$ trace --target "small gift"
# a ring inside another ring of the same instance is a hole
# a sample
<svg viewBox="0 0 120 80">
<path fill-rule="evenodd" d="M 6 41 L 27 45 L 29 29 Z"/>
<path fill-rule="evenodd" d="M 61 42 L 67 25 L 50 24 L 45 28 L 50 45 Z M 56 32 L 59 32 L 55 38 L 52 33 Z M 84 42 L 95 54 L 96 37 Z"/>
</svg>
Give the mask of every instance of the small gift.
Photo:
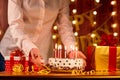
<svg viewBox="0 0 120 80">
<path fill-rule="evenodd" d="M 115 71 L 120 69 L 120 47 L 110 46 L 97 46 L 95 52 L 95 64 L 96 70 L 102 70 Z"/>
<path fill-rule="evenodd" d="M 17 72 L 21 71 L 21 73 L 24 69 L 25 65 L 25 57 L 22 51 L 18 49 L 13 49 L 15 50 L 11 51 L 10 56 L 10 65 L 11 71 Z M 16 71 L 14 70 L 19 70 L 15 68 L 19 66 L 19 67 L 21 68 L 18 68 L 23 70 Z M 18 65 L 22 65 L 20 66 Z M 22 66 L 22 68 L 20 67 Z"/>
<path fill-rule="evenodd" d="M 98 70 L 102 70 L 115 71 L 120 69 L 120 63 L 119 65 L 120 61 L 120 47 L 118 46 L 116 46 L 118 41 L 116 37 L 110 34 L 111 35 L 104 34 L 103 36 L 102 34 L 101 41 L 99 44 L 99 46 L 88 46 L 87 49 L 87 65 L 86 70 L 92 70 L 90 69 Z"/>
<path fill-rule="evenodd" d="M 112 46 L 95 46 L 97 47 L 93 46 L 89 46 L 87 50 L 88 54 L 87 52 L 87 63 L 86 70 L 102 70 L 113 71 L 120 70 L 120 47 Z"/>
</svg>

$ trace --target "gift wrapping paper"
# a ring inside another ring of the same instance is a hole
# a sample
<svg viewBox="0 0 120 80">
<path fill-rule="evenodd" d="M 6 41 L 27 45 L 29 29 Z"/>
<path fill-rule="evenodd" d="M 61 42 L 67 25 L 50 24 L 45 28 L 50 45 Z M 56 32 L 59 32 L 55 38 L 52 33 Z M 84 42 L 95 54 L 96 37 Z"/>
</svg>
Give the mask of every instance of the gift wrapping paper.
<svg viewBox="0 0 120 80">
<path fill-rule="evenodd" d="M 97 46 L 95 47 L 89 46 L 87 50 L 87 65 L 86 69 L 90 70 L 93 69 L 98 70 L 102 70 L 115 71 L 120 69 L 120 47 L 119 46 L 115 47 L 117 46 Z M 93 49 L 95 50 L 92 50 Z"/>
</svg>

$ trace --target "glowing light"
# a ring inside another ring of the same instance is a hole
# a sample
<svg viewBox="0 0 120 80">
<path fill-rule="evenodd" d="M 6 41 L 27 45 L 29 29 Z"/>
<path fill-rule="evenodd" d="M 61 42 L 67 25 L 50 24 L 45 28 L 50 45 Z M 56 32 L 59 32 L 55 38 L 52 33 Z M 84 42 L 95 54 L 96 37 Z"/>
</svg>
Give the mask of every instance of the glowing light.
<svg viewBox="0 0 120 80">
<path fill-rule="evenodd" d="M 93 11 L 93 14 L 96 15 L 97 15 L 97 11 Z"/>
<path fill-rule="evenodd" d="M 112 28 L 116 28 L 117 27 L 117 23 L 113 23 L 115 24 L 112 24 Z"/>
<path fill-rule="evenodd" d="M 116 3 L 116 1 L 111 1 L 111 5 L 115 5 Z"/>
<path fill-rule="evenodd" d="M 77 36 L 78 36 L 78 32 L 75 32 L 74 35 Z"/>
<path fill-rule="evenodd" d="M 0 29 L 0 34 L 1 36 L 2 32 Z"/>
<path fill-rule="evenodd" d="M 56 26 L 54 26 L 53 29 L 56 30 L 59 28 Z"/>
<path fill-rule="evenodd" d="M 74 14 L 78 12 L 76 11 L 78 10 L 74 9 L 72 11 Z"/>
<path fill-rule="evenodd" d="M 52 35 L 52 38 L 55 39 L 58 37 L 56 35 Z"/>
<path fill-rule="evenodd" d="M 72 24 L 76 24 L 76 20 L 74 20 L 73 19 Z"/>
<path fill-rule="evenodd" d="M 97 46 L 96 42 L 95 44 L 94 42 L 93 46 Z"/>
<path fill-rule="evenodd" d="M 96 3 L 99 3 L 101 1 L 99 0 L 95 0 Z"/>
<path fill-rule="evenodd" d="M 92 39 L 93 38 L 96 36 L 93 32 L 91 35 Z"/>
<path fill-rule="evenodd" d="M 114 11 L 110 14 L 113 16 L 116 15 L 116 11 Z"/>
<path fill-rule="evenodd" d="M 98 22 L 94 21 L 93 24 L 96 25 L 97 23 Z"/>
<path fill-rule="evenodd" d="M 113 33 L 114 36 L 118 36 L 118 33 L 116 32 Z"/>
<path fill-rule="evenodd" d="M 75 2 L 75 0 L 71 0 L 71 2 Z"/>
</svg>

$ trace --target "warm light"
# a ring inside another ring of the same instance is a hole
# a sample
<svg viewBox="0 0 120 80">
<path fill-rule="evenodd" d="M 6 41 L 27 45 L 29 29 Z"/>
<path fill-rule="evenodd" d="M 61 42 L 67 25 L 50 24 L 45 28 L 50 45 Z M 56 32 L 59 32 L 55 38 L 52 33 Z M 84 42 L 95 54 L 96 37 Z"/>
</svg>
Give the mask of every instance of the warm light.
<svg viewBox="0 0 120 80">
<path fill-rule="evenodd" d="M 97 23 L 98 22 L 94 21 L 93 24 L 96 25 Z"/>
<path fill-rule="evenodd" d="M 116 15 L 116 11 L 114 11 L 110 14 L 113 16 Z"/>
<path fill-rule="evenodd" d="M 115 24 L 112 24 L 112 28 L 116 28 L 117 27 L 117 23 L 113 23 Z"/>
<path fill-rule="evenodd" d="M 53 29 L 56 30 L 59 28 L 56 26 L 54 26 Z"/>
<path fill-rule="evenodd" d="M 114 36 L 118 36 L 118 33 L 116 32 L 113 33 Z"/>
<path fill-rule="evenodd" d="M 95 36 L 95 34 L 92 33 L 91 36 L 93 39 Z"/>
<path fill-rule="evenodd" d="M 78 36 L 78 32 L 75 32 L 74 35 L 77 36 Z"/>
<path fill-rule="evenodd" d="M 73 19 L 72 24 L 76 24 L 76 20 L 74 20 Z"/>
<path fill-rule="evenodd" d="M 62 49 L 62 45 L 60 45 L 59 44 L 58 49 Z"/>
<path fill-rule="evenodd" d="M 94 42 L 93 46 L 97 46 L 96 42 L 95 44 Z"/>
<path fill-rule="evenodd" d="M 2 32 L 0 29 L 0 34 L 1 36 Z"/>
<path fill-rule="evenodd" d="M 57 38 L 56 35 L 53 35 L 52 38 L 55 39 Z"/>
<path fill-rule="evenodd" d="M 78 12 L 76 11 L 78 10 L 74 9 L 72 11 L 74 14 Z"/>
<path fill-rule="evenodd" d="M 99 0 L 95 0 L 96 3 L 99 3 L 101 1 Z"/>
<path fill-rule="evenodd" d="M 93 11 L 93 14 L 96 15 L 97 15 L 97 11 Z"/>
<path fill-rule="evenodd" d="M 115 5 L 116 3 L 116 1 L 111 1 L 111 5 Z"/>
<path fill-rule="evenodd" d="M 71 2 L 75 2 L 75 0 L 71 0 Z"/>
<path fill-rule="evenodd" d="M 56 43 L 55 45 L 55 49 L 57 49 L 58 48 L 58 44 Z"/>
</svg>

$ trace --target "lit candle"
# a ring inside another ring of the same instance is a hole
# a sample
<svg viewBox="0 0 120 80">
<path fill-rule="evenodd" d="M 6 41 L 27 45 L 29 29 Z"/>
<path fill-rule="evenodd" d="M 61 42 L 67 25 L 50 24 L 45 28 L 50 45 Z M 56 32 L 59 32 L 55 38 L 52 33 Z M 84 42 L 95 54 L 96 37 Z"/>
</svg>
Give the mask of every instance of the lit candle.
<svg viewBox="0 0 120 80">
<path fill-rule="evenodd" d="M 59 45 L 58 48 L 58 58 L 62 58 L 62 45 Z"/>
<path fill-rule="evenodd" d="M 75 50 L 76 54 L 75 53 L 77 59 L 78 56 L 77 55 L 78 47 L 75 48 L 76 52 Z"/>
<path fill-rule="evenodd" d="M 57 50 L 58 46 L 57 48 L 57 43 L 55 44 L 54 53 L 54 57 L 57 58 Z"/>
<path fill-rule="evenodd" d="M 72 44 L 70 47 L 71 52 L 72 51 L 74 51 L 74 46 Z"/>
<path fill-rule="evenodd" d="M 64 57 L 65 58 L 67 58 L 67 50 L 65 45 Z"/>
</svg>

